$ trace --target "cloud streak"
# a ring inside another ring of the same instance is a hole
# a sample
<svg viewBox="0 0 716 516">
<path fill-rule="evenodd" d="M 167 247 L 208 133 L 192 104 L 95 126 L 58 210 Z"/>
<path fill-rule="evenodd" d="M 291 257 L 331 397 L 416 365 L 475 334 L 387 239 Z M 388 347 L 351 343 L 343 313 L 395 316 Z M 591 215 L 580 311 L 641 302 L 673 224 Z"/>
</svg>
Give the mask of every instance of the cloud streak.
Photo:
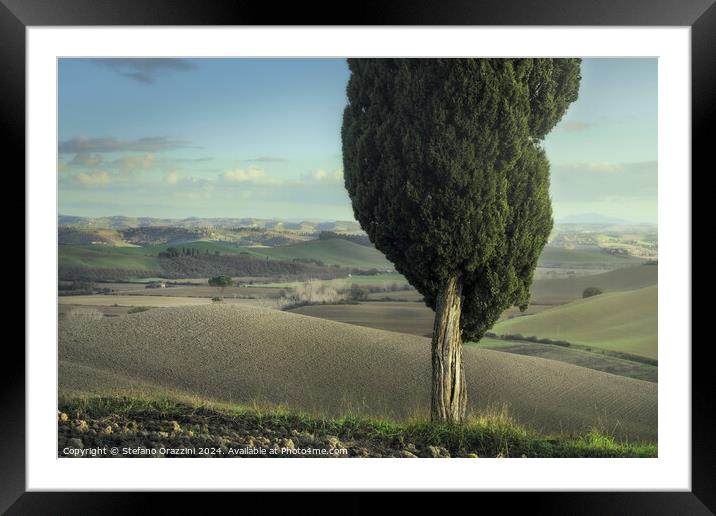
<svg viewBox="0 0 716 516">
<path fill-rule="evenodd" d="M 263 156 L 255 158 L 242 160 L 244 162 L 250 162 L 271 163 L 284 163 L 289 161 L 288 159 L 283 157 L 269 156 Z"/>
<path fill-rule="evenodd" d="M 60 142 L 58 148 L 59 153 L 76 153 L 80 154 L 97 153 L 122 152 L 158 152 L 191 147 L 191 142 L 184 140 L 173 140 L 166 137 L 146 137 L 134 140 L 123 140 L 109 137 L 111 138 L 74 138 Z"/>
<path fill-rule="evenodd" d="M 339 168 L 330 172 L 323 169 L 316 169 L 307 174 L 302 174 L 300 179 L 302 183 L 306 184 L 315 183 L 333 183 L 342 185 L 344 179 L 343 168 Z"/>
<path fill-rule="evenodd" d="M 196 64 L 186 59 L 178 58 L 102 58 L 92 60 L 100 65 L 108 68 L 119 75 L 147 85 L 153 84 L 158 78 L 169 73 L 191 71 L 197 68 Z"/>
<path fill-rule="evenodd" d="M 277 186 L 283 184 L 283 181 L 270 175 L 262 168 L 255 166 L 250 166 L 244 169 L 234 169 L 226 171 L 220 176 L 223 181 L 230 183 L 264 185 L 272 185 Z"/>
<path fill-rule="evenodd" d="M 84 186 L 88 186 L 92 187 L 97 186 L 105 186 L 111 182 L 111 177 L 107 171 L 98 171 L 89 173 L 81 172 L 74 176 L 73 177 L 74 181 Z"/>
</svg>

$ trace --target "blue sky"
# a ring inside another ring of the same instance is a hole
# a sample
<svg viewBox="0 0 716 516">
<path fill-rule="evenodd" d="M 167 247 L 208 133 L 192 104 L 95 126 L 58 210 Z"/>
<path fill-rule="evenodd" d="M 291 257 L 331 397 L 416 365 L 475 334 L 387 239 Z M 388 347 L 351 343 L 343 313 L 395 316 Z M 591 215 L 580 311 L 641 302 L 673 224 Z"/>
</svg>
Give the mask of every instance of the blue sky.
<svg viewBox="0 0 716 516">
<path fill-rule="evenodd" d="M 340 129 L 349 72 L 344 59 L 106 59 L 61 59 L 59 63 L 59 207 L 62 214 L 90 216 L 122 215 L 164 217 L 248 217 L 298 219 L 352 219 L 352 209 L 342 181 Z M 556 219 L 585 212 L 641 222 L 657 222 L 657 61 L 653 59 L 584 59 L 580 97 L 544 142 L 552 167 L 552 196 Z"/>
</svg>

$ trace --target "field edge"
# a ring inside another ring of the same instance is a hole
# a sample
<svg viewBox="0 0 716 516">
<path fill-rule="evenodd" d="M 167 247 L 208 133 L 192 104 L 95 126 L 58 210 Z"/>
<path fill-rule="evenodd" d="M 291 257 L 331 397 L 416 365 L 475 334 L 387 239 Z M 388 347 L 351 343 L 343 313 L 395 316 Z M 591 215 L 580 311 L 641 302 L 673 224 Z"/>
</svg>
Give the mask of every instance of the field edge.
<svg viewBox="0 0 716 516">
<path fill-rule="evenodd" d="M 579 435 L 541 435 L 514 422 L 503 409 L 473 418 L 461 425 L 434 423 L 422 418 L 403 422 L 346 414 L 339 417 L 324 417 L 278 407 L 265 407 L 196 401 L 166 397 L 101 396 L 72 394 L 58 399 L 58 456 L 93 457 L 81 450 L 114 447 L 144 450 L 143 456 L 174 456 L 168 450 L 214 449 L 213 457 L 230 457 L 230 450 L 264 449 L 268 451 L 243 452 L 243 456 L 276 457 L 296 456 L 296 449 L 327 450 L 307 455 L 327 457 L 387 457 L 548 458 L 651 458 L 659 456 L 657 443 L 620 441 L 596 428 Z M 271 449 L 284 451 L 271 453 Z"/>
</svg>

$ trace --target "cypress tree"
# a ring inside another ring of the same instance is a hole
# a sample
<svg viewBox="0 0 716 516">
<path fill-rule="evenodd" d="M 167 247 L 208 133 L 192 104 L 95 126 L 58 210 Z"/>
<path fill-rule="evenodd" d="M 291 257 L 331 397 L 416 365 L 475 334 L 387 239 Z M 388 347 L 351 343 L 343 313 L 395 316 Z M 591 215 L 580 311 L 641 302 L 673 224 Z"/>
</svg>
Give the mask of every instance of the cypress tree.
<svg viewBox="0 0 716 516">
<path fill-rule="evenodd" d="M 348 59 L 350 76 L 342 129 L 344 176 L 355 216 L 372 241 L 419 292 L 436 314 L 432 342 L 432 391 L 431 416 L 433 420 L 460 422 L 466 414 L 467 400 L 462 353 L 462 340 L 478 341 L 510 305 L 527 308 L 529 291 L 537 261 L 553 226 L 549 188 L 549 164 L 540 142 L 561 118 L 569 105 L 577 98 L 580 79 L 580 59 Z"/>
</svg>

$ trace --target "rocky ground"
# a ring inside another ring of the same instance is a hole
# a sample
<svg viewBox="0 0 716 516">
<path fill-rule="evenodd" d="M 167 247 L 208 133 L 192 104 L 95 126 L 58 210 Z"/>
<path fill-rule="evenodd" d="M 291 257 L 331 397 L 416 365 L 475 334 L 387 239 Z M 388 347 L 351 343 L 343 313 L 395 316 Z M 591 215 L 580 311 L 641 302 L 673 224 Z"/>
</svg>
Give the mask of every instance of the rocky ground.
<svg viewBox="0 0 716 516">
<path fill-rule="evenodd" d="M 183 457 L 246 458 L 298 457 L 335 458 L 368 457 L 405 458 L 552 457 L 656 457 L 658 452 L 656 443 L 620 442 L 596 430 L 580 435 L 542 435 L 518 425 L 505 414 L 486 415 L 455 425 L 418 419 L 404 422 L 347 415 L 335 418 L 276 408 L 265 408 L 185 402 L 166 398 L 119 397 L 113 396 L 63 398 L 58 405 L 58 457 Z"/>
<path fill-rule="evenodd" d="M 427 457 L 450 457 L 448 450 L 443 447 L 405 442 L 403 438 L 381 439 L 364 439 L 299 430 L 271 421 L 260 421 L 252 417 L 228 417 L 215 413 L 198 413 L 172 419 L 162 419 L 159 414 L 147 414 L 143 417 L 119 415 L 110 415 L 99 418 L 75 418 L 65 412 L 58 411 L 58 455 L 73 457 L 209 457 L 221 458 L 244 457 L 398 457 L 406 458 Z M 464 453 L 462 457 L 478 457 L 473 453 Z"/>
</svg>

